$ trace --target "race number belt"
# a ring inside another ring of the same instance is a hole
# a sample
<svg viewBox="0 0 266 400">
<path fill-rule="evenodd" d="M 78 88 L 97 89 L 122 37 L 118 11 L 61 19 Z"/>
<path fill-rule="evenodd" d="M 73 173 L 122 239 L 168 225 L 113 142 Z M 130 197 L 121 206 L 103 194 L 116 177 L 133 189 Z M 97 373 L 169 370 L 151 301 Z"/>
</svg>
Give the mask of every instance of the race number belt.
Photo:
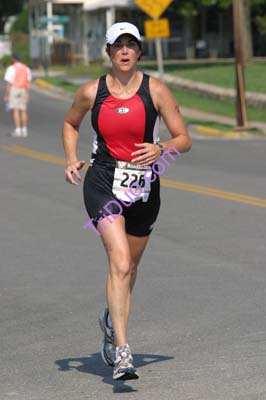
<svg viewBox="0 0 266 400">
<path fill-rule="evenodd" d="M 115 169 L 114 176 L 112 191 L 116 198 L 122 200 L 126 202 L 130 202 L 142 199 L 143 203 L 147 201 L 150 193 L 151 188 L 150 181 L 152 171 L 150 166 L 143 166 L 124 161 L 118 161 Z"/>
</svg>

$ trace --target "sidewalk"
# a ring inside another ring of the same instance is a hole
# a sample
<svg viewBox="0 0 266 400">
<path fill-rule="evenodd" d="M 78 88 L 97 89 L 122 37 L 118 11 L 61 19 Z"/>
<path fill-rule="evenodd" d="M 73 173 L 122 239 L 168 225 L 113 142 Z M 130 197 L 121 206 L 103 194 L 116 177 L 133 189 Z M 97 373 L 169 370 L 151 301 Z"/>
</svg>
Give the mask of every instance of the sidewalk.
<svg viewBox="0 0 266 400">
<path fill-rule="evenodd" d="M 219 91 L 222 98 L 224 92 L 231 91 L 230 96 L 231 98 L 234 94 L 234 90 L 227 90 L 223 88 L 219 88 L 218 86 L 204 84 L 202 83 L 190 81 L 177 77 L 168 74 L 164 74 L 164 82 L 173 86 L 184 88 L 189 84 L 190 90 L 193 88 L 193 84 L 196 92 L 200 92 L 199 89 L 204 90 L 209 92 L 213 91 L 216 95 Z M 182 115 L 188 117 L 198 119 L 205 121 L 212 121 L 217 122 L 222 124 L 226 124 L 236 126 L 236 119 L 206 112 L 188 108 L 180 106 L 182 113 Z M 256 128 L 266 135 L 266 122 L 252 121 L 248 121 L 248 127 L 252 128 Z M 249 95 L 252 97 L 252 101 L 255 102 L 266 101 L 266 94 L 256 93 L 253 92 L 251 93 L 246 92 L 246 96 Z M 158 72 L 150 71 L 146 71 L 151 75 L 158 78 Z M 237 138 L 245 135 L 243 131 L 242 134 L 240 131 L 236 132 L 233 131 L 236 135 Z M 207 136 L 212 136 L 210 128 L 207 128 L 206 133 Z M 199 129 L 202 131 L 203 134 L 203 129 Z"/>
<path fill-rule="evenodd" d="M 236 119 L 215 114 L 205 112 L 180 106 L 181 110 L 183 116 L 198 119 L 204 121 L 212 121 L 217 122 L 223 124 L 227 124 L 232 126 L 236 126 Z M 222 137 L 229 138 L 241 138 L 254 137 L 256 134 L 250 134 L 243 131 L 231 130 L 227 132 L 221 131 L 207 127 L 201 126 L 201 125 L 196 127 L 197 133 L 204 136 Z M 261 122 L 257 121 L 248 121 L 248 126 L 252 128 L 256 128 L 260 130 L 265 136 L 261 135 L 258 137 L 266 139 L 266 123 Z"/>
<path fill-rule="evenodd" d="M 213 84 L 209 84 L 201 82 L 191 80 L 186 78 L 182 78 L 165 72 L 164 77 L 164 82 L 179 90 L 183 90 L 212 98 L 221 100 L 226 99 L 234 102 L 236 98 L 236 88 L 227 88 L 218 86 Z M 245 91 L 246 104 L 255 107 L 266 108 L 266 93 L 261 93 Z M 151 71 L 147 70 L 147 73 L 157 78 L 160 76 L 159 72 Z"/>
</svg>

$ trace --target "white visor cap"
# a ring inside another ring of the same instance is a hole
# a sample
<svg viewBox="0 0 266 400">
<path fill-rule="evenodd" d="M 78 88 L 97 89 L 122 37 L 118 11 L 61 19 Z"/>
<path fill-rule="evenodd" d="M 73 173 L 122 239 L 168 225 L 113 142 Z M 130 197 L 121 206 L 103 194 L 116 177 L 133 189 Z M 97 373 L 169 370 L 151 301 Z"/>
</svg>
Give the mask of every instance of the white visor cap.
<svg viewBox="0 0 266 400">
<path fill-rule="evenodd" d="M 140 33 L 139 32 L 138 28 L 134 25 L 130 23 L 126 22 L 119 22 L 121 23 L 116 23 L 111 26 L 107 31 L 106 36 L 106 44 L 110 44 L 110 45 L 114 44 L 118 37 L 124 34 L 129 34 L 133 36 L 139 41 L 141 41 Z"/>
</svg>

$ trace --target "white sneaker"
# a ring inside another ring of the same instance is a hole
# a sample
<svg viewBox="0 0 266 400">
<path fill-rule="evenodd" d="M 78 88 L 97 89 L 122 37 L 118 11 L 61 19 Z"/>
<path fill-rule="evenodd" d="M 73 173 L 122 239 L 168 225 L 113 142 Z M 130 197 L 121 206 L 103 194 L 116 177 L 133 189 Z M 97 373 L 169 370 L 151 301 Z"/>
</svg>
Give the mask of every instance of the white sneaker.
<svg viewBox="0 0 266 400">
<path fill-rule="evenodd" d="M 101 346 L 101 355 L 103 360 L 105 364 L 110 366 L 114 366 L 115 352 L 115 344 L 114 331 L 113 327 L 108 324 L 109 316 L 109 311 L 107 307 L 100 315 L 99 318 L 99 322 L 102 332 L 104 333 L 104 337 Z"/>
<path fill-rule="evenodd" d="M 27 128 L 22 128 L 21 133 L 21 137 L 27 137 L 28 135 L 28 133 Z"/>
<path fill-rule="evenodd" d="M 21 137 L 21 132 L 22 131 L 18 130 L 15 129 L 11 134 L 12 137 Z"/>
<path fill-rule="evenodd" d="M 113 374 L 113 379 L 116 380 L 129 380 L 136 379 L 140 378 L 133 364 L 133 358 L 128 344 L 125 345 L 120 347 L 116 347 L 116 357 L 114 365 Z"/>
</svg>

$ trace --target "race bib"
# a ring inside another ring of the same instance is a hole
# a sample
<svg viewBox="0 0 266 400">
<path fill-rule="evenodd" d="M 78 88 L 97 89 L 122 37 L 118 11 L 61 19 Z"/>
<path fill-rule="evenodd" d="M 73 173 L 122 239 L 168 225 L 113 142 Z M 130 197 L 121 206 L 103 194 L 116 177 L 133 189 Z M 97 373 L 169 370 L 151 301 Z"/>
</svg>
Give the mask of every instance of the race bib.
<svg viewBox="0 0 266 400">
<path fill-rule="evenodd" d="M 113 193 L 117 199 L 127 202 L 134 202 L 141 199 L 144 203 L 147 201 L 149 196 L 151 187 L 150 182 L 152 171 L 150 166 L 142 166 L 134 164 L 129 162 L 121 161 L 117 161 L 117 165 L 115 169 L 113 185 L 112 189 Z"/>
</svg>

